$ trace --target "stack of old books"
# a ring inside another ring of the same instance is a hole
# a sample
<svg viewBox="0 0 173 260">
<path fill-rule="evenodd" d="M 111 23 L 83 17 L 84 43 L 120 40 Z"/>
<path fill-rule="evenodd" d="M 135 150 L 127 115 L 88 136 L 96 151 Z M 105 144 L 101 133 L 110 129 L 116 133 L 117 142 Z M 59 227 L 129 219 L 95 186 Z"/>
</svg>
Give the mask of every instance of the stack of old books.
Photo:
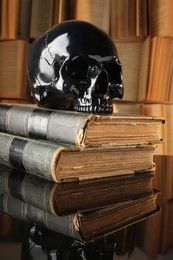
<svg viewBox="0 0 173 260">
<path fill-rule="evenodd" d="M 114 233 L 122 228 L 142 220 L 158 211 L 156 200 L 158 194 L 153 189 L 152 182 L 155 171 L 155 166 L 153 162 L 153 157 L 157 144 L 162 141 L 160 131 L 163 120 L 158 118 L 139 116 L 125 116 L 116 115 L 106 116 L 92 115 L 75 112 L 63 111 L 57 111 L 28 106 L 0 104 L 0 208 L 4 213 L 17 218 L 32 221 L 50 229 L 82 241 L 91 241 Z"/>
</svg>

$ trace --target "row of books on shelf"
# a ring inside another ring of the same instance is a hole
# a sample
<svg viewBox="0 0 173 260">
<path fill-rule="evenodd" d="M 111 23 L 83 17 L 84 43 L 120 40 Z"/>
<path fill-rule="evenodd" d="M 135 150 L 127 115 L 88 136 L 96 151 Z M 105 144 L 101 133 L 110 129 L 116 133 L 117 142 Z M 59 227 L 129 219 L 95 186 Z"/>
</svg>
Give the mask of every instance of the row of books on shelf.
<svg viewBox="0 0 173 260">
<path fill-rule="evenodd" d="M 123 228 L 148 218 L 158 211 L 157 200 L 158 192 L 153 189 L 152 182 L 155 172 L 155 165 L 153 159 L 157 144 L 161 143 L 160 128 L 164 119 L 142 116 L 107 116 L 89 115 L 75 112 L 57 111 L 28 106 L 0 104 L 0 181 L 0 203 L 1 211 L 14 217 L 35 222 L 48 228 L 68 236 L 87 242 L 113 234 Z"/>
<path fill-rule="evenodd" d="M 173 84 L 172 59 L 171 59 L 173 51 L 173 39 L 168 37 L 147 37 L 145 40 L 137 42 L 115 42 L 118 52 L 120 60 L 122 64 L 123 78 L 125 89 L 125 91 L 123 99 L 129 101 L 143 101 L 172 103 L 173 101 L 172 86 Z"/>
<path fill-rule="evenodd" d="M 9 0 L 1 0 L 1 28 L 0 39 L 16 39 L 21 38 L 26 40 L 33 39 L 38 37 L 47 30 L 54 25 L 65 20 L 73 19 L 84 20 L 88 21 L 105 30 L 113 39 L 129 41 L 130 40 L 140 40 L 145 38 L 149 35 L 154 36 L 172 37 L 173 31 L 171 24 L 172 11 L 172 0 L 167 0 L 165 1 L 159 0 L 100 0 L 102 1 L 92 0 L 85 1 L 79 0 L 49 0 L 51 1 L 43 0 L 18 0 L 11 1 Z"/>
<path fill-rule="evenodd" d="M 3 39 L 26 39 L 24 40 L 34 39 L 38 37 L 47 30 L 54 25 L 65 20 L 73 19 L 84 20 L 92 23 L 106 31 L 113 38 L 117 38 L 121 39 L 127 37 L 130 39 L 142 39 L 146 37 L 147 33 L 147 0 L 142 1 L 138 0 L 129 1 L 111 0 L 100 0 L 102 1 L 92 0 L 85 1 L 79 0 L 49 0 L 51 1 L 43 0 L 16 0 L 12 1 L 8 0 L 1 0 L 1 31 L 0 38 Z"/>
<path fill-rule="evenodd" d="M 172 58 L 173 47 L 172 49 L 173 41 L 171 38 L 163 37 L 147 37 L 144 41 L 132 42 L 115 42 L 121 63 L 122 63 L 123 75 L 122 74 L 125 90 L 123 101 L 144 102 L 148 101 L 151 102 L 157 102 L 172 103 L 172 86 L 173 82 L 172 67 Z M 13 99 L 25 102 L 32 102 L 32 98 L 28 81 L 26 63 L 27 65 L 27 57 L 29 45 L 25 40 L 14 40 L 12 41 L 0 41 L 0 62 L 1 66 L 0 73 L 0 99 Z"/>
</svg>

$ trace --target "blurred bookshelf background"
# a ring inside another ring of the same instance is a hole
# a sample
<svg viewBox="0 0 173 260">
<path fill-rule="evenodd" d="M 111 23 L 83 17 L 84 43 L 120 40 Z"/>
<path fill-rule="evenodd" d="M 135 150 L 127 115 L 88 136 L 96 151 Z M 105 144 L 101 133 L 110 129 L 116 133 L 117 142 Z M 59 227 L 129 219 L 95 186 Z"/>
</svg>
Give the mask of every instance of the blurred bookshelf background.
<svg viewBox="0 0 173 260">
<path fill-rule="evenodd" d="M 117 48 L 123 71 L 123 79 L 125 87 L 125 94 L 122 101 L 114 100 L 114 113 L 119 113 L 123 111 L 150 116 L 157 116 L 165 118 L 165 123 L 162 130 L 164 139 L 163 144 L 158 147 L 157 153 L 154 158 L 156 165 L 156 172 L 153 184 L 154 188 L 160 190 L 161 194 L 158 201 L 161 211 L 151 218 L 138 224 L 133 227 L 125 229 L 119 232 L 119 241 L 117 246 L 118 250 L 117 256 L 125 258 L 129 253 L 129 259 L 137 259 L 139 252 L 144 259 L 169 259 L 168 256 L 173 248 L 173 128 L 173 54 L 173 0 L 89 0 L 85 1 L 81 0 L 0 0 L 1 10 L 0 39 L 0 102 L 25 104 L 34 103 L 30 91 L 27 76 L 26 62 L 29 45 L 39 36 L 54 25 L 63 21 L 72 19 L 76 19 L 88 21 L 105 30 L 113 40 Z M 2 215 L 0 218 L 1 222 L 0 233 L 1 242 L 4 238 L 10 243 L 14 241 L 12 230 L 14 228 L 22 233 L 21 224 L 17 222 L 9 217 Z M 135 249 L 134 253 L 130 253 Z"/>
</svg>

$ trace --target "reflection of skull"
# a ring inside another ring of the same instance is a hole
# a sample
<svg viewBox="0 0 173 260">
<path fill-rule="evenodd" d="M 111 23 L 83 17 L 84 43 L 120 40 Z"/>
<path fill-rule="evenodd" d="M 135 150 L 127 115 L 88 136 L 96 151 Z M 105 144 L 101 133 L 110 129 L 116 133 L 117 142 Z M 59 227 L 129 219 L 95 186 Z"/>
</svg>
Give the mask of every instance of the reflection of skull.
<svg viewBox="0 0 173 260">
<path fill-rule="evenodd" d="M 67 21 L 55 26 L 38 39 L 31 45 L 28 57 L 28 74 L 32 92 L 38 105 L 49 108 L 59 109 L 74 110 L 83 112 L 103 114 L 112 112 L 112 104 L 111 100 L 116 97 L 122 98 L 124 90 L 121 77 L 121 64 L 118 57 L 115 45 L 106 33 L 96 27 L 88 22 L 74 20 L 72 21 Z"/>
</svg>

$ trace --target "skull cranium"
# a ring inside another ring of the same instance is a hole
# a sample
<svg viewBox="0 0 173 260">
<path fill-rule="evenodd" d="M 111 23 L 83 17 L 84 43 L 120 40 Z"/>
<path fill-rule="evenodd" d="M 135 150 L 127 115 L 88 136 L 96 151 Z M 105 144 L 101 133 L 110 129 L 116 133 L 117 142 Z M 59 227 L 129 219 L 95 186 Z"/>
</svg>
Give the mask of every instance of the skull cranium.
<svg viewBox="0 0 173 260">
<path fill-rule="evenodd" d="M 87 22 L 74 20 L 64 22 L 53 27 L 33 43 L 30 48 L 28 58 L 28 74 L 32 92 L 38 106 L 57 109 L 73 110 L 83 112 L 101 114 L 107 114 L 112 113 L 112 99 L 116 97 L 122 99 L 124 90 L 122 79 L 122 70 L 115 45 L 108 35 L 103 31 L 95 26 Z"/>
</svg>

